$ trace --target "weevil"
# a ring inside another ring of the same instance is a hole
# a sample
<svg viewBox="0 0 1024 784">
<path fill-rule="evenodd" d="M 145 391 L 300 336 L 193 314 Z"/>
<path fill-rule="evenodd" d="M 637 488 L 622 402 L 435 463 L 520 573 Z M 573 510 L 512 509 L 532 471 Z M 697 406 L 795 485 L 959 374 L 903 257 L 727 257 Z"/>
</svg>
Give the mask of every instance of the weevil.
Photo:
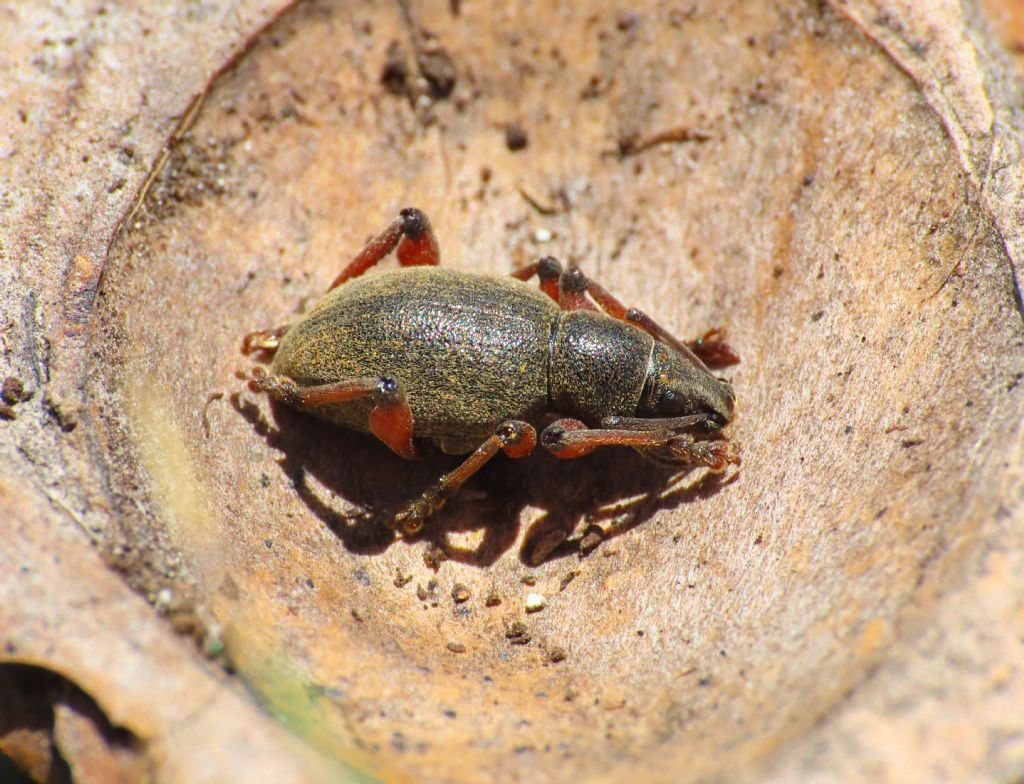
<svg viewBox="0 0 1024 784">
<path fill-rule="evenodd" d="M 716 472 L 740 461 L 733 445 L 719 436 L 733 416 L 735 397 L 730 383 L 712 374 L 705 363 L 727 366 L 739 359 L 715 329 L 697 341 L 681 342 L 641 311 L 626 306 L 574 266 L 564 270 L 551 256 L 525 266 L 505 277 L 440 268 L 439 245 L 424 212 L 407 208 L 361 250 L 334 280 L 324 297 L 290 325 L 247 334 L 242 351 L 273 354 L 270 372 L 259 366 L 252 368 L 249 389 L 334 423 L 373 434 L 402 458 L 420 458 L 433 446 L 448 454 L 469 454 L 465 461 L 398 510 L 390 524 L 401 534 L 413 535 L 498 451 L 516 459 L 530 454 L 538 443 L 559 458 L 578 458 L 604 446 L 626 446 L 659 463 L 706 466 Z M 395 250 L 399 269 L 364 277 L 365 272 Z"/>
</svg>

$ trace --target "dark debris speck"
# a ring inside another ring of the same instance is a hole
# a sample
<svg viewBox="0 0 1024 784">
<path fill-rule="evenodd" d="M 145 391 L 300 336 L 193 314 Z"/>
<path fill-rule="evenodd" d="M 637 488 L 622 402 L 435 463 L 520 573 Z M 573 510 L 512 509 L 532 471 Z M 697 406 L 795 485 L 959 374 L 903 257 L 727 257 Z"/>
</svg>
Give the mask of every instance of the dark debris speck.
<svg viewBox="0 0 1024 784">
<path fill-rule="evenodd" d="M 526 148 L 529 144 L 529 139 L 527 131 L 518 123 L 510 123 L 505 128 L 505 140 L 506 146 L 511 152 L 520 151 Z"/>
</svg>

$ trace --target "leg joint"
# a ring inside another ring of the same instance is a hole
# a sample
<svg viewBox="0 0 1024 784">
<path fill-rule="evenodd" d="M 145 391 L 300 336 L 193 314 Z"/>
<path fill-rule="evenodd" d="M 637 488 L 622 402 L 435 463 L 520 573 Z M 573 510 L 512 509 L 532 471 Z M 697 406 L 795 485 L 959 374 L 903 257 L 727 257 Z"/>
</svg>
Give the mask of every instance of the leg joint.
<svg viewBox="0 0 1024 784">
<path fill-rule="evenodd" d="M 540 438 L 542 445 L 550 451 L 555 452 L 564 447 L 563 437 L 566 431 L 564 427 L 557 425 L 551 425 L 543 430 Z"/>
<path fill-rule="evenodd" d="M 397 404 L 403 396 L 403 390 L 399 381 L 393 377 L 383 376 L 378 381 L 373 392 L 373 399 L 376 404 L 385 406 Z"/>
<path fill-rule="evenodd" d="M 498 429 L 496 434 L 503 446 L 514 446 L 522 441 L 524 434 L 524 429 L 521 422 L 515 421 L 509 421 L 502 424 Z"/>
<path fill-rule="evenodd" d="M 528 423 L 517 420 L 509 420 L 500 425 L 495 434 L 501 449 L 509 456 L 515 458 L 524 457 L 532 452 L 537 443 L 537 437 L 535 429 Z"/>
<path fill-rule="evenodd" d="M 567 432 L 584 430 L 588 427 L 581 421 L 567 418 L 556 421 L 548 426 L 541 432 L 540 442 L 550 453 L 557 456 L 571 446 L 566 436 Z"/>
<path fill-rule="evenodd" d="M 644 312 L 637 308 L 631 307 L 626 312 L 623 320 L 630 322 L 645 322 L 649 319 Z"/>
<path fill-rule="evenodd" d="M 562 273 L 562 265 L 557 259 L 551 256 L 547 256 L 540 259 L 537 263 L 537 273 L 540 281 L 557 280 Z"/>
<path fill-rule="evenodd" d="M 430 231 L 430 224 L 425 214 L 420 210 L 416 208 L 405 208 L 400 211 L 400 218 L 402 231 L 405 236 L 412 240 L 417 240 L 425 234 Z"/>
<path fill-rule="evenodd" d="M 587 280 L 582 270 L 576 267 L 572 267 L 562 273 L 559 280 L 561 290 L 566 293 L 573 294 L 585 294 L 587 290 Z"/>
</svg>

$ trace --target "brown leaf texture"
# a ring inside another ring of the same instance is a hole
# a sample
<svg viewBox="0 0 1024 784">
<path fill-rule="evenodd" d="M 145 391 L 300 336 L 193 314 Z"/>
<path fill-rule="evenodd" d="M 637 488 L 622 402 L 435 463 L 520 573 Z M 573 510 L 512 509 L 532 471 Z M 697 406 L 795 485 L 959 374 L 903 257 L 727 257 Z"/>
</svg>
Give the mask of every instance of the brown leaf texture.
<svg viewBox="0 0 1024 784">
<path fill-rule="evenodd" d="M 1024 773 L 1024 340 L 1018 272 L 1023 251 L 1019 65 L 990 38 L 996 14 L 946 1 L 631 4 L 342 3 L 318 2 L 7 9 L 0 115 L 0 370 L 11 379 L 0 414 L 0 517 L 8 523 L 0 560 L 0 665 L 66 684 L 65 692 L 38 690 L 39 709 L 0 726 L 0 748 L 41 778 L 62 764 L 80 780 L 269 780 L 591 781 L 1012 779 Z M 430 214 L 446 266 L 503 273 L 545 254 L 572 264 L 685 339 L 722 326 L 743 362 L 722 372 L 735 384 L 742 466 L 719 477 L 661 472 L 626 450 L 574 460 L 496 458 L 415 542 L 395 541 L 379 520 L 455 464 L 443 456 L 404 462 L 370 437 L 326 426 L 247 391 L 243 379 L 253 364 L 238 351 L 244 333 L 286 323 L 315 300 L 366 239 L 408 205 Z"/>
</svg>

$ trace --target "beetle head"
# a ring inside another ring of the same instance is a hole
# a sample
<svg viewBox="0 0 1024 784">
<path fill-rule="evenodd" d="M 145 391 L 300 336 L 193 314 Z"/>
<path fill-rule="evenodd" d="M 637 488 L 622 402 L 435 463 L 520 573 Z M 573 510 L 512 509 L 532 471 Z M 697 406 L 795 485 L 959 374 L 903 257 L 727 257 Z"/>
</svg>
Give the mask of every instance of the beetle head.
<svg viewBox="0 0 1024 784">
<path fill-rule="evenodd" d="M 665 344 L 656 341 L 651 361 L 642 414 L 652 417 L 675 417 L 693 415 L 706 415 L 709 424 L 717 428 L 723 427 L 732 420 L 735 398 L 731 384 L 714 376 L 701 361 L 692 355 L 685 355 Z"/>
</svg>

